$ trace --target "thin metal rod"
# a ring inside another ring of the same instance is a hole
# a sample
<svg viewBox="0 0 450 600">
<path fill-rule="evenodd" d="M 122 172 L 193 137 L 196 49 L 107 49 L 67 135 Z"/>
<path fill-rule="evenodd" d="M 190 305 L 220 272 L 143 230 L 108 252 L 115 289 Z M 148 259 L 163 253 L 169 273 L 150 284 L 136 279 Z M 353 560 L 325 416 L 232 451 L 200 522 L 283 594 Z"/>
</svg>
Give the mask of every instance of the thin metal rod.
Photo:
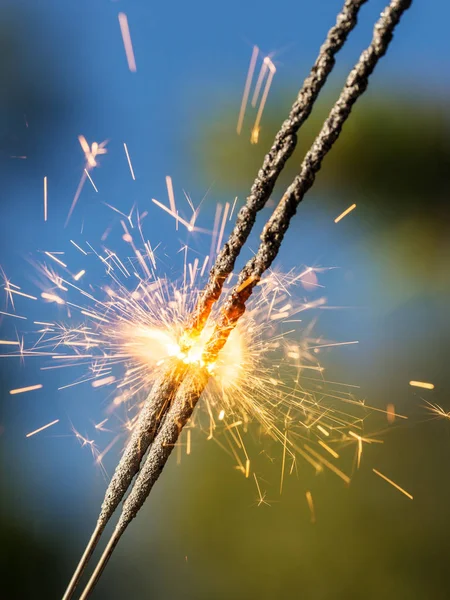
<svg viewBox="0 0 450 600">
<path fill-rule="evenodd" d="M 95 587 L 119 540 L 132 520 L 136 517 L 159 477 L 169 457 L 179 438 L 181 431 L 190 418 L 197 403 L 209 380 L 209 371 L 205 368 L 197 368 L 187 376 L 179 389 L 175 400 L 168 412 L 152 445 L 130 493 L 123 504 L 121 515 L 114 532 L 107 545 L 88 583 L 80 596 L 80 600 L 86 600 Z"/>
<path fill-rule="evenodd" d="M 172 401 L 187 368 L 181 361 L 175 361 L 166 368 L 155 382 L 142 408 L 132 435 L 118 464 L 106 491 L 95 529 L 86 547 L 63 597 L 63 600 L 70 600 L 83 573 L 96 547 L 105 528 L 125 494 L 138 470 L 142 459 L 156 435 L 160 423 Z"/>
</svg>

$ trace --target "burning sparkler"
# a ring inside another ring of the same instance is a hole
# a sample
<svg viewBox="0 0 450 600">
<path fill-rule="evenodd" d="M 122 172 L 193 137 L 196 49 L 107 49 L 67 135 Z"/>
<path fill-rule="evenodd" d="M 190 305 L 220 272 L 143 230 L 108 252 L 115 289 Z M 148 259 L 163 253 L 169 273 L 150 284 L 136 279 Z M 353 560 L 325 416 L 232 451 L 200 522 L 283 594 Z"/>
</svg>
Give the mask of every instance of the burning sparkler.
<svg viewBox="0 0 450 600">
<path fill-rule="evenodd" d="M 357 13 L 366 0 L 346 0 L 335 25 L 330 31 L 317 60 L 262 166 L 246 203 L 237 216 L 235 228 L 217 256 L 203 291 L 198 294 L 196 284 L 197 272 L 203 273 L 208 261 L 206 257 L 200 270 L 198 258 L 186 269 L 181 289 L 156 276 L 155 252 L 143 236 L 140 215 L 125 215 L 132 231 L 134 221 L 146 252 L 138 250 L 124 220 L 124 240 L 131 245 L 137 260 L 127 266 L 109 249 L 104 257 L 89 246 L 104 265 L 115 286 L 107 287 L 107 300 L 99 300 L 91 290 L 80 287 L 87 270 L 70 275 L 67 264 L 53 252 L 44 253 L 65 275 L 60 275 L 44 264 L 41 272 L 52 285 L 40 293 L 43 299 L 79 311 L 90 323 L 71 328 L 43 321 L 40 336 L 30 353 L 51 356 L 53 360 L 78 364 L 87 360 L 94 374 L 76 384 L 90 380 L 95 388 L 117 382 L 112 370 L 118 364 L 126 364 L 125 376 L 117 386 L 126 399 L 150 388 L 138 415 L 129 424 L 132 434 L 108 487 L 95 529 L 63 598 L 70 599 L 104 529 L 132 484 L 114 532 L 80 599 L 88 598 L 125 529 L 141 508 L 162 471 L 182 431 L 190 419 L 199 400 L 203 395 L 209 416 L 209 436 L 226 415 L 233 418 L 226 430 L 245 454 L 237 460 L 245 477 L 250 477 L 251 465 L 238 429 L 256 419 L 267 435 L 283 444 L 282 488 L 286 457 L 300 453 L 319 473 L 326 466 L 347 483 L 350 477 L 330 461 L 340 458 L 332 445 L 332 431 L 357 444 L 357 460 L 360 464 L 363 443 L 373 441 L 352 430 L 360 428 L 360 419 L 352 419 L 341 411 L 325 412 L 311 394 L 304 393 L 298 382 L 298 370 L 307 367 L 323 371 L 312 359 L 312 350 L 331 344 L 311 344 L 305 334 L 305 348 L 262 334 L 273 331 L 276 325 L 308 307 L 292 299 L 287 287 L 301 281 L 302 274 L 281 278 L 269 273 L 289 224 L 348 117 L 354 103 L 366 89 L 369 77 L 390 43 L 394 28 L 412 0 L 392 0 L 376 25 L 372 42 L 349 75 L 343 90 L 301 166 L 300 174 L 286 191 L 264 229 L 258 251 L 239 273 L 236 283 L 220 306 L 216 307 L 226 284 L 232 276 L 235 262 L 252 229 L 258 212 L 266 205 L 279 174 L 295 148 L 297 132 L 306 119 L 334 64 L 334 58 L 356 23 Z M 105 153 L 104 143 L 90 146 L 81 135 L 79 140 L 86 157 L 86 167 L 68 216 L 72 213 L 89 170 L 97 166 L 96 156 Z M 197 212 L 192 205 L 193 215 L 189 222 L 178 215 L 171 177 L 166 178 L 170 208 L 153 201 L 189 230 L 194 231 Z M 301 412 L 300 427 L 319 436 L 318 444 L 331 458 L 326 458 L 309 443 L 299 443 L 302 436 L 291 432 L 294 411 Z M 275 68 L 269 57 L 265 59 L 257 85 L 261 88 L 266 72 L 267 78 L 254 128 L 257 130 Z M 218 211 L 210 256 L 220 248 L 231 207 L 227 202 L 223 214 Z M 121 15 L 120 22 L 130 70 L 136 69 L 125 15 Z M 288 364 L 295 365 L 297 375 L 287 395 L 280 372 Z M 70 288 L 93 303 L 89 309 L 65 298 Z M 270 368 L 263 367 L 264 359 L 274 349 L 283 357 Z M 130 294 L 120 283 L 120 277 L 136 277 L 138 284 Z M 33 300 L 38 298 L 7 285 L 5 289 L 9 295 L 18 294 Z M 29 433 L 28 438 L 58 423 L 57 419 Z M 315 517 L 314 503 L 310 492 L 306 493 L 312 521 Z M 41 384 L 12 390 L 11 394 L 40 389 Z M 241 111 L 246 107 L 250 84 L 246 85 Z M 379 472 L 374 471 L 409 497 L 408 493 Z M 135 179 L 126 143 L 124 144 L 130 172 Z M 84 256 L 88 254 L 78 243 L 69 240 Z M 255 50 L 249 70 L 253 73 L 257 54 Z M 253 472 L 260 498 L 264 502 L 257 478 Z M 26 354 L 21 344 L 17 356 Z M 282 414 L 284 427 L 276 423 Z M 255 318 L 263 311 L 265 319 Z M 359 404 L 347 396 L 348 403 Z"/>
</svg>

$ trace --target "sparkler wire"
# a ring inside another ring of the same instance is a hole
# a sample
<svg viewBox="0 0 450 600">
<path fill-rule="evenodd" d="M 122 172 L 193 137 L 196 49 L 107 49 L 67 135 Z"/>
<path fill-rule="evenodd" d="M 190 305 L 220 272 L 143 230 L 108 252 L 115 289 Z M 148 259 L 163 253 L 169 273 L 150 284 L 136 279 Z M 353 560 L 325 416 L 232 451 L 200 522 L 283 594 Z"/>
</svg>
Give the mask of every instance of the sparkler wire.
<svg viewBox="0 0 450 600">
<path fill-rule="evenodd" d="M 229 297 L 204 352 L 204 357 L 206 364 L 215 359 L 225 343 L 230 333 L 245 310 L 245 303 L 262 274 L 270 267 L 279 250 L 282 241 L 297 207 L 313 184 L 324 158 L 333 146 L 350 114 L 354 104 L 367 88 L 369 78 L 380 58 L 385 54 L 393 36 L 393 32 L 403 13 L 411 4 L 413 0 L 392 0 L 375 25 L 372 41 L 351 72 L 341 93 L 302 164 L 300 173 L 286 191 L 279 204 L 266 226 L 261 237 L 261 243 L 257 253 L 245 266 L 239 275 L 238 282 Z M 173 403 L 164 419 L 131 491 L 124 504 L 117 526 L 80 599 L 85 600 L 92 591 L 125 529 L 141 508 L 162 471 L 183 428 L 188 421 L 209 379 L 209 371 L 203 366 L 190 371 L 180 387 Z"/>
</svg>

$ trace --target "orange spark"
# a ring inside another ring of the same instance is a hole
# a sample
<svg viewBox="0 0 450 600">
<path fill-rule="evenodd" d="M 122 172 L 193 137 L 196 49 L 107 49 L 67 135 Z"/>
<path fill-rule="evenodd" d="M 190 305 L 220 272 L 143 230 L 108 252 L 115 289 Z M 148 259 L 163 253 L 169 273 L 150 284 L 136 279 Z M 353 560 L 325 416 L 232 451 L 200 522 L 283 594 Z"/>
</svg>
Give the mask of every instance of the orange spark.
<svg viewBox="0 0 450 600">
<path fill-rule="evenodd" d="M 248 100 L 249 93 L 256 63 L 257 58 L 259 51 L 258 47 L 255 45 L 253 49 L 247 76 L 239 114 L 238 122 L 237 127 L 237 131 L 238 135 L 241 133 L 244 117 L 245 112 Z"/>
<path fill-rule="evenodd" d="M 395 410 L 395 405 L 391 403 L 387 405 L 387 411 L 386 409 L 387 416 L 387 420 L 389 424 L 392 424 L 395 420 L 396 415 Z"/>
<path fill-rule="evenodd" d="M 8 392 L 12 395 L 14 395 L 39 389 L 40 389 L 44 386 L 41 384 L 36 384 L 38 385 L 33 385 L 21 388 L 13 389 Z"/>
<path fill-rule="evenodd" d="M 402 493 L 407 497 L 412 500 L 413 496 L 393 481 L 374 468 L 373 467 L 373 472 L 390 484 L 395 488 Z"/>
<path fill-rule="evenodd" d="M 352 211 L 356 208 L 356 204 L 353 204 L 349 207 L 337 217 L 335 218 L 334 222 L 337 223 L 341 220 Z"/>
<path fill-rule="evenodd" d="M 119 13 L 118 17 L 122 36 L 129 69 L 132 72 L 136 72 L 137 69 L 133 50 L 127 17 L 125 13 Z"/>
<path fill-rule="evenodd" d="M 59 419 L 57 419 L 53 421 L 31 432 L 25 435 L 28 438 L 36 434 L 41 432 L 46 429 L 58 423 L 59 421 Z"/>
<path fill-rule="evenodd" d="M 19 345 L 20 347 L 20 343 L 19 341 L 1 340 L 0 341 L 0 345 Z"/>
<path fill-rule="evenodd" d="M 254 136 L 253 132 L 259 132 L 260 128 L 260 123 L 262 115 L 265 105 L 269 91 L 276 69 L 273 63 L 268 56 L 264 59 L 264 63 L 268 65 L 269 73 L 264 90 L 256 118 L 252 133 L 252 140 Z M 257 138 L 256 141 L 251 142 L 253 143 L 257 143 Z"/>
<path fill-rule="evenodd" d="M 408 383 L 412 386 L 430 390 L 434 389 L 434 384 L 425 382 L 417 381 L 411 381 Z"/>
<path fill-rule="evenodd" d="M 310 491 L 308 490 L 305 495 L 306 495 L 306 498 L 310 512 L 311 518 L 311 523 L 315 524 L 316 520 L 314 505 L 312 495 Z"/>
</svg>

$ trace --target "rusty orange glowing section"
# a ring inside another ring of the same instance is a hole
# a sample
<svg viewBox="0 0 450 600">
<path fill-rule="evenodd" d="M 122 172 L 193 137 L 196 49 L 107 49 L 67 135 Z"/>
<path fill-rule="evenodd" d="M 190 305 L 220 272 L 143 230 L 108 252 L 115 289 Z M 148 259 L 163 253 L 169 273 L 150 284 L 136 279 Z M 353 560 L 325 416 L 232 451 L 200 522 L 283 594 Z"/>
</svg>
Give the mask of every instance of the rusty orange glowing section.
<svg viewBox="0 0 450 600">
<path fill-rule="evenodd" d="M 137 71 L 133 48 L 132 45 L 127 16 L 125 13 L 119 13 L 118 17 L 123 40 L 126 55 L 129 69 L 133 72 Z"/>
<path fill-rule="evenodd" d="M 34 385 L 21 388 L 13 389 L 8 392 L 12 395 L 14 395 L 31 391 L 37 390 L 42 388 L 44 386 L 41 384 L 36 384 L 38 385 Z"/>
</svg>

